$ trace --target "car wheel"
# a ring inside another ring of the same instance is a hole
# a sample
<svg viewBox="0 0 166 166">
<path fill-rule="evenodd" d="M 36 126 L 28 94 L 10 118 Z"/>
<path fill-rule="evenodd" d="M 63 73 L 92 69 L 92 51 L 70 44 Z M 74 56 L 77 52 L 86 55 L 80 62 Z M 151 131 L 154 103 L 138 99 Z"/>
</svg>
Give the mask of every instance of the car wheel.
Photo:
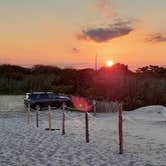
<svg viewBox="0 0 166 166">
<path fill-rule="evenodd" d="M 36 110 L 40 111 L 41 109 L 41 105 L 40 104 L 36 104 L 35 106 L 35 110 Z"/>
</svg>

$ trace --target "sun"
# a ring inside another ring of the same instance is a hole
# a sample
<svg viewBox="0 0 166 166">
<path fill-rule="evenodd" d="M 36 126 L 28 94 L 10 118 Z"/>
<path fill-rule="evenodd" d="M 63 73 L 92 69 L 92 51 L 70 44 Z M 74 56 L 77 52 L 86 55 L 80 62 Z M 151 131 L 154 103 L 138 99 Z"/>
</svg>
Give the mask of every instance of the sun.
<svg viewBox="0 0 166 166">
<path fill-rule="evenodd" d="M 106 66 L 109 67 L 110 67 L 115 63 L 111 60 L 107 60 L 106 62 Z"/>
</svg>

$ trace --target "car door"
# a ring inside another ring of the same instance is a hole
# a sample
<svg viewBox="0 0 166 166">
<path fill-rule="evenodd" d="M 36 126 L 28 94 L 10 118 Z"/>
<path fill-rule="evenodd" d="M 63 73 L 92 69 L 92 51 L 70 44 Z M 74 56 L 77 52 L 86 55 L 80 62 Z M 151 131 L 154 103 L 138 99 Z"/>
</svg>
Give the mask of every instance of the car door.
<svg viewBox="0 0 166 166">
<path fill-rule="evenodd" d="M 50 94 L 52 93 L 48 94 L 49 101 L 49 105 L 52 107 L 55 107 L 54 98 L 55 98 L 54 94 Z"/>
<path fill-rule="evenodd" d="M 52 96 L 52 103 L 53 107 L 59 108 L 62 104 L 62 103 L 58 96 L 54 94 Z"/>
<path fill-rule="evenodd" d="M 44 93 L 46 94 L 40 94 L 40 99 L 43 107 L 48 107 L 49 103 L 49 99 L 48 94 Z"/>
</svg>

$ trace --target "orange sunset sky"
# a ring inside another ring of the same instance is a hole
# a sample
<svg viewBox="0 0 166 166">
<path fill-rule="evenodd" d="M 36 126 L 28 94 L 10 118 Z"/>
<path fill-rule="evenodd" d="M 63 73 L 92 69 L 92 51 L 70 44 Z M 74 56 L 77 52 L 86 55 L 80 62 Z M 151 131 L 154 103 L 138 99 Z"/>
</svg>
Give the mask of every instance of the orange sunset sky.
<svg viewBox="0 0 166 166">
<path fill-rule="evenodd" d="M 107 60 L 111 60 L 117 63 L 121 63 L 128 64 L 130 69 L 134 69 L 138 67 L 151 64 L 154 65 L 166 66 L 166 1 L 164 0 L 81 0 L 5 0 L 0 2 L 0 19 L 1 23 L 0 30 L 0 64 L 7 63 L 25 66 L 31 66 L 35 64 L 54 65 L 61 67 L 67 67 L 82 68 L 89 67 L 93 68 L 96 54 L 98 58 L 98 67 L 103 66 Z"/>
</svg>

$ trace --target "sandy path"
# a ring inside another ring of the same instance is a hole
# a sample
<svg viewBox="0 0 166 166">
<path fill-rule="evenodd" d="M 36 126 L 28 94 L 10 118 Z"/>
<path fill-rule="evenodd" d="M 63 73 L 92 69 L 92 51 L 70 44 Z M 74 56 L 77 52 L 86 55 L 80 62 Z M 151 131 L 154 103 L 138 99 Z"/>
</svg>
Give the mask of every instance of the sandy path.
<svg viewBox="0 0 166 166">
<path fill-rule="evenodd" d="M 26 114 L 19 112 L 0 112 L 0 166 L 10 166 L 8 165 L 16 166 L 56 166 L 85 166 L 134 166 L 166 166 L 166 143 L 159 141 L 159 138 L 152 134 L 153 132 L 147 130 L 153 125 L 150 126 L 142 124 L 132 124 L 132 122 L 124 120 L 125 152 L 122 156 L 118 154 L 117 129 L 117 118 L 116 114 L 107 114 L 106 116 L 101 114 L 94 118 L 90 115 L 90 126 L 91 132 L 89 145 L 85 143 L 84 134 L 84 115 L 79 113 L 67 113 L 66 132 L 68 133 L 64 136 L 61 136 L 61 131 L 58 130 L 51 132 L 44 130 L 47 126 L 47 112 L 40 112 L 39 128 L 35 128 L 35 114 L 32 112 L 31 119 L 31 125 L 27 124 Z M 52 118 L 53 128 L 61 128 L 61 123 L 60 118 L 61 114 L 57 112 L 52 112 Z M 155 125 L 155 129 L 158 133 L 163 133 L 166 127 L 161 127 L 161 125 Z M 127 119 L 129 115 L 125 115 Z"/>
</svg>

